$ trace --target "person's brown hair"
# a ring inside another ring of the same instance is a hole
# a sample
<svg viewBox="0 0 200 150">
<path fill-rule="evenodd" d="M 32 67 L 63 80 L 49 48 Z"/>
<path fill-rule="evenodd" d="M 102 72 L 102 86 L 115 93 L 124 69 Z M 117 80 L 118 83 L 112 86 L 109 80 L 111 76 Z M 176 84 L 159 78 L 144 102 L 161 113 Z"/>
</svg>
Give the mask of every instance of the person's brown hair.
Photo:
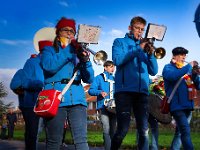
<svg viewBox="0 0 200 150">
<path fill-rule="evenodd" d="M 138 22 L 143 24 L 146 25 L 146 20 L 143 18 L 139 16 L 135 16 L 137 17 L 134 17 L 131 19 L 130 26 L 134 25 L 132 24 L 138 23 Z"/>
<path fill-rule="evenodd" d="M 114 63 L 113 62 L 108 60 L 108 61 L 105 62 L 103 66 L 105 67 L 110 66 L 114 66 Z"/>
</svg>

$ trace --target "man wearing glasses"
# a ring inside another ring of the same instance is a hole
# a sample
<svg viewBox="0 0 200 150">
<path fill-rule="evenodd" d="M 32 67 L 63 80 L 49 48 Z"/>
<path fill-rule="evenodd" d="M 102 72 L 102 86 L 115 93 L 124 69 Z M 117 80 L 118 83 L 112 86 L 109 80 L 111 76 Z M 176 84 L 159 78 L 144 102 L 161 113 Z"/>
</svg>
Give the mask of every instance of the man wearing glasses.
<svg viewBox="0 0 200 150">
<path fill-rule="evenodd" d="M 144 50 L 148 42 L 142 42 L 140 41 L 145 30 L 146 20 L 141 17 L 137 16 L 132 19 L 129 26 L 129 33 L 126 34 L 124 38 L 119 38 L 115 39 L 113 44 L 112 51 L 112 60 L 116 66 L 115 83 L 115 96 L 117 119 L 117 130 L 112 140 L 111 150 L 118 150 L 120 147 L 122 142 L 128 131 L 130 123 L 131 117 L 131 112 L 132 110 L 136 121 L 137 128 L 139 136 L 138 143 L 138 150 L 148 150 L 148 103 L 147 98 L 149 94 L 148 92 L 149 80 L 149 75 L 153 76 L 157 74 L 158 70 L 158 66 L 157 61 L 153 54 L 153 46 L 149 46 L 150 48 L 150 53 L 146 53 Z"/>
</svg>

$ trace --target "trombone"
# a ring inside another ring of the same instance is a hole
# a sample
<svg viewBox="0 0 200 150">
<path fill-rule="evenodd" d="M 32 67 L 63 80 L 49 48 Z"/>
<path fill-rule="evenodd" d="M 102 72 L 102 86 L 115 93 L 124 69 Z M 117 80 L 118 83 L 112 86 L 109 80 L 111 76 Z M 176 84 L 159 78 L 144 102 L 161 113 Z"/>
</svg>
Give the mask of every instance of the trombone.
<svg viewBox="0 0 200 150">
<path fill-rule="evenodd" d="M 149 54 L 150 53 L 151 53 L 150 49 L 151 51 L 151 46 L 153 46 L 154 49 L 154 51 L 153 52 L 156 59 L 162 59 L 166 54 L 166 52 L 164 48 L 162 47 L 157 47 L 159 48 L 154 47 L 153 45 L 154 43 L 153 44 L 154 39 L 142 38 L 141 37 L 141 42 L 148 42 L 145 46 L 144 51 Z"/>
<path fill-rule="evenodd" d="M 108 58 L 108 57 L 107 53 L 103 50 L 101 50 L 97 52 L 96 52 L 86 46 L 89 44 L 84 44 L 82 43 L 81 45 L 83 49 L 89 52 L 93 55 L 94 55 L 93 60 L 95 64 L 99 65 L 103 65 Z"/>
<path fill-rule="evenodd" d="M 158 59 L 162 59 L 166 54 L 166 52 L 164 48 L 162 47 L 157 48 L 153 47 L 155 48 L 154 53 L 155 58 Z"/>
</svg>

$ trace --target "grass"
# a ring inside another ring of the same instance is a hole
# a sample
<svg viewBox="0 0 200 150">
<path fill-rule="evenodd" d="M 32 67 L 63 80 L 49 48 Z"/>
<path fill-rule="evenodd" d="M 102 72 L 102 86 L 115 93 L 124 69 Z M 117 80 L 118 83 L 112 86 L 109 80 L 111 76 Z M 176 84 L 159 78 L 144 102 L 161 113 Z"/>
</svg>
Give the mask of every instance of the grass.
<svg viewBox="0 0 200 150">
<path fill-rule="evenodd" d="M 163 149 L 168 150 L 172 140 L 174 134 L 174 130 L 169 128 L 160 128 L 159 131 L 159 144 L 161 149 Z M 95 132 L 93 127 L 91 130 L 89 127 L 88 134 L 88 142 L 90 146 L 97 147 L 102 146 L 103 144 L 102 130 L 98 128 L 95 129 L 96 130 Z M 131 149 L 134 147 L 136 147 L 136 134 L 135 129 L 131 129 L 126 136 L 122 144 L 122 146 L 123 150 Z M 194 149 L 200 149 L 200 141 L 199 143 L 200 133 L 198 132 L 191 132 L 192 141 L 194 145 Z M 15 129 L 14 135 L 14 139 L 19 140 L 23 140 L 24 138 L 24 130 L 22 129 Z M 71 135 L 69 131 L 67 131 L 65 140 L 67 144 L 68 143 L 71 144 L 73 143 Z M 43 132 L 40 137 L 40 141 L 44 141 L 45 137 L 45 133 Z"/>
</svg>

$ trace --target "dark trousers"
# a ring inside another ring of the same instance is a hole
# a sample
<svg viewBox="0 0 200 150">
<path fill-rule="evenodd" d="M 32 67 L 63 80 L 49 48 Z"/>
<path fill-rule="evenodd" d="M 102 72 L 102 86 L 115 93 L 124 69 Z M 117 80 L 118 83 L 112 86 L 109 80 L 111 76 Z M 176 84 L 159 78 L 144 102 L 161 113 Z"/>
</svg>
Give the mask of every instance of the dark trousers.
<svg viewBox="0 0 200 150">
<path fill-rule="evenodd" d="M 8 128 L 8 139 L 12 139 L 13 138 L 14 130 L 14 124 L 10 125 L 9 123 Z"/>
<path fill-rule="evenodd" d="M 25 149 L 28 150 L 36 150 L 36 144 L 38 128 L 39 118 L 33 111 L 33 108 L 21 108 L 21 109 L 25 123 Z"/>
<path fill-rule="evenodd" d="M 129 92 L 123 92 L 115 94 L 116 109 L 117 121 L 117 130 L 113 138 L 112 139 L 111 146 L 111 150 L 117 150 L 121 147 L 122 142 L 128 131 L 131 119 L 131 111 L 132 109 L 135 117 L 138 134 L 139 135 L 138 142 L 138 149 L 141 150 L 148 150 L 148 116 L 149 118 L 148 110 L 148 106 L 147 95 L 141 93 Z"/>
<path fill-rule="evenodd" d="M 6 139 L 7 138 L 6 135 L 7 128 L 1 128 L 1 139 Z"/>
</svg>

